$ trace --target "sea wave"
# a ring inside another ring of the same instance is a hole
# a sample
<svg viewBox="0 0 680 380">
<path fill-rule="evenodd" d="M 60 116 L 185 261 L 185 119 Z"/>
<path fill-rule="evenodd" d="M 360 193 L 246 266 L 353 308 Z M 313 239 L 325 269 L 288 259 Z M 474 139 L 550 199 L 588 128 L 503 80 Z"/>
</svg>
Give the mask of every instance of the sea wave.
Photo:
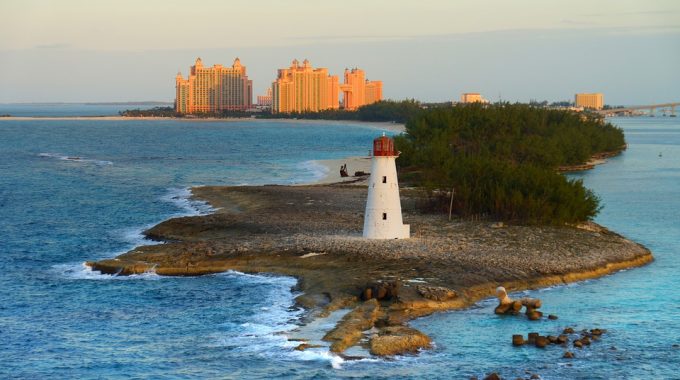
<svg viewBox="0 0 680 380">
<path fill-rule="evenodd" d="M 39 153 L 38 156 L 42 158 L 48 158 L 78 163 L 88 164 L 92 164 L 96 165 L 101 166 L 113 165 L 113 161 L 90 159 L 79 156 L 73 156 L 65 155 L 57 153 Z"/>
<path fill-rule="evenodd" d="M 301 163 L 297 165 L 297 169 L 307 174 L 304 179 L 297 179 L 297 181 L 293 181 L 293 183 L 306 182 L 315 182 L 320 180 L 326 177 L 329 172 L 329 168 L 316 160 L 309 160 Z"/>
<path fill-rule="evenodd" d="M 83 262 L 84 263 L 77 263 L 57 264 L 52 266 L 51 270 L 58 275 L 65 278 L 75 280 L 118 280 L 123 281 L 146 280 L 159 280 L 163 277 L 152 271 L 140 274 L 122 276 L 118 275 L 105 274 L 94 270 Z"/>
<path fill-rule="evenodd" d="M 168 202 L 173 204 L 182 211 L 178 216 L 194 216 L 207 215 L 212 213 L 216 210 L 207 202 L 192 198 L 191 190 L 188 186 L 184 188 L 169 188 L 167 194 L 161 197 L 162 201 Z"/>
</svg>

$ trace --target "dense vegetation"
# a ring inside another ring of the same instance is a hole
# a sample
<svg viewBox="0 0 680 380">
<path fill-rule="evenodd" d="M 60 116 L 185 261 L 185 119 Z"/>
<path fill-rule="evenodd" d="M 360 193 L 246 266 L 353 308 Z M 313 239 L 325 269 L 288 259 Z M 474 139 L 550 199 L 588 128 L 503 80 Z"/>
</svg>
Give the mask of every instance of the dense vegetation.
<svg viewBox="0 0 680 380">
<path fill-rule="evenodd" d="M 407 180 L 431 189 L 431 206 L 440 210 L 449 210 L 450 192 L 454 188 L 453 210 L 462 216 L 483 215 L 504 220 L 536 224 L 555 224 L 572 223 L 592 219 L 599 210 L 599 199 L 578 180 L 569 180 L 555 170 L 558 166 L 585 163 L 593 154 L 622 149 L 625 144 L 622 131 L 598 118 L 586 116 L 569 111 L 553 110 L 518 104 L 503 104 L 491 105 L 469 104 L 423 111 L 407 122 L 405 134 L 396 138 L 397 147 L 402 153 L 398 162 Z"/>
<path fill-rule="evenodd" d="M 133 109 L 120 112 L 120 116 L 137 117 L 180 117 L 203 118 L 248 118 L 253 117 L 261 119 L 300 119 L 323 120 L 350 120 L 374 122 L 391 122 L 404 123 L 412 117 L 420 112 L 421 108 L 420 103 L 414 100 L 394 101 L 387 100 L 360 107 L 357 111 L 348 111 L 341 109 L 316 112 L 290 113 L 272 113 L 268 111 L 257 112 L 239 111 L 228 111 L 204 113 L 185 115 L 178 113 L 171 107 L 156 107 L 149 109 Z"/>
<path fill-rule="evenodd" d="M 421 111 L 420 103 L 414 100 L 394 101 L 387 100 L 363 106 L 355 111 L 347 111 L 342 109 L 334 110 L 328 110 L 317 112 L 293 113 L 279 113 L 262 115 L 257 117 L 270 118 L 283 118 L 288 119 L 293 118 L 323 120 L 352 120 L 372 122 L 391 122 L 404 123 Z"/>
<path fill-rule="evenodd" d="M 131 117 L 176 117 L 180 115 L 175 112 L 174 107 L 154 107 L 149 109 L 132 109 L 119 112 L 120 116 Z"/>
</svg>

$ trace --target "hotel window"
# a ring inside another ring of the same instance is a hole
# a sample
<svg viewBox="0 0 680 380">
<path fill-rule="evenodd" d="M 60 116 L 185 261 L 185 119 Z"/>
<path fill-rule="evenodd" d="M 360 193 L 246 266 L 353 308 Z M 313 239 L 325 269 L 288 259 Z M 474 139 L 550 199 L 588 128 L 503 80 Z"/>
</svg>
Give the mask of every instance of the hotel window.
<svg viewBox="0 0 680 380">
<path fill-rule="evenodd" d="M 382 178 L 382 183 L 386 183 L 387 182 L 387 178 L 388 177 L 384 176 Z"/>
<path fill-rule="evenodd" d="M 382 215 L 382 219 L 385 220 L 387 219 L 387 213 L 383 213 Z"/>
</svg>

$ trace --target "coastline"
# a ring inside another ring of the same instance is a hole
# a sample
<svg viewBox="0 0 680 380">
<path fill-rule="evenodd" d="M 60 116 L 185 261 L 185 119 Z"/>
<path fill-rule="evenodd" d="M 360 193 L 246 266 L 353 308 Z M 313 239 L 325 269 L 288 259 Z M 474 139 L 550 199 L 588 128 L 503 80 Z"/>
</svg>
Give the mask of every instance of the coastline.
<svg viewBox="0 0 680 380">
<path fill-rule="evenodd" d="M 323 185 L 349 183 L 353 183 L 357 184 L 367 180 L 369 176 L 355 176 L 354 174 L 359 171 L 363 171 L 365 173 L 370 173 L 371 165 L 371 159 L 367 156 L 353 156 L 341 159 L 313 160 L 314 163 L 324 167 L 324 176 L 312 182 L 301 184 L 298 186 L 317 185 Z M 350 177 L 341 177 L 340 172 L 340 167 L 343 165 L 347 165 L 347 171 Z"/>
<path fill-rule="evenodd" d="M 339 125 L 345 125 L 369 127 L 400 133 L 405 131 L 405 125 L 400 123 L 386 122 L 377 122 L 346 120 L 321 120 L 299 119 L 282 119 L 274 118 L 270 119 L 246 118 L 180 118 L 158 117 L 138 117 L 116 116 L 12 116 L 7 117 L 0 117 L 0 122 L 4 120 L 9 121 L 65 120 L 70 121 L 137 121 L 141 120 L 152 121 L 168 121 L 191 122 L 256 122 L 260 121 L 284 123 Z"/>
<path fill-rule="evenodd" d="M 192 188 L 193 197 L 209 203 L 217 211 L 206 216 L 174 218 L 161 223 L 144 233 L 152 239 L 172 242 L 162 245 L 139 247 L 114 259 L 87 263 L 90 267 L 103 273 L 136 274 L 154 271 L 159 275 L 190 276 L 235 270 L 246 273 L 274 273 L 298 278 L 298 289 L 304 293 L 296 301 L 307 310 L 309 319 L 326 316 L 337 309 L 353 309 L 351 318 L 343 318 L 327 335 L 332 352 L 340 353 L 359 342 L 365 330 L 379 325 L 379 336 L 409 339 L 421 333 L 404 326 L 409 320 L 440 311 L 464 308 L 494 294 L 496 286 L 502 285 L 511 291 L 539 288 L 604 276 L 624 269 L 645 265 L 653 260 L 651 253 L 644 247 L 593 223 L 583 228 L 566 228 L 509 226 L 502 228 L 490 227 L 487 223 L 456 221 L 453 230 L 437 216 L 419 215 L 413 209 L 413 194 L 406 195 L 405 220 L 419 225 L 411 239 L 399 241 L 368 241 L 359 238 L 361 215 L 354 211 L 363 200 L 365 186 L 336 184 L 304 186 L 202 187 Z M 388 283 L 400 278 L 401 290 L 396 298 L 362 303 L 362 288 Z M 324 213 L 335 216 L 336 220 L 314 220 L 312 216 Z M 449 294 L 445 297 L 429 297 L 431 292 Z M 413 346 L 404 350 L 387 354 L 411 352 Z M 337 164 L 340 160 L 326 160 L 327 164 Z M 503 254 L 509 249 L 513 257 Z M 545 242 L 555 247 L 546 249 Z M 383 355 L 377 348 L 374 354 Z"/>
</svg>

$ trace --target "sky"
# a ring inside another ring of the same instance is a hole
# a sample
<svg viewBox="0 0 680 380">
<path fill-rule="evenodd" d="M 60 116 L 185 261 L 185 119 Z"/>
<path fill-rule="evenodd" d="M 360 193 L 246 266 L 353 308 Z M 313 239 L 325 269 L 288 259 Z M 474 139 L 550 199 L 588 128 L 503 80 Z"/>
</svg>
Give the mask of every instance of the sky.
<svg viewBox="0 0 680 380">
<path fill-rule="evenodd" d="M 275 78 L 277 69 L 289 66 L 292 59 L 309 59 L 314 67 L 328 67 L 332 74 L 341 75 L 345 67 L 362 67 L 370 79 L 384 81 L 384 97 L 392 99 L 414 98 L 426 102 L 457 100 L 463 92 L 481 92 L 489 101 L 572 100 L 575 92 L 603 92 L 608 105 L 630 105 L 680 101 L 680 1 L 580 0 L 497 0 L 475 1 L 435 0 L 404 1 L 398 0 L 295 0 L 220 1 L 128 0 L 1 0 L 0 5 L 0 103 L 35 102 L 174 101 L 175 74 L 180 71 L 186 76 L 197 56 L 207 65 L 230 65 L 237 56 L 247 68 L 256 95 L 264 92 Z"/>
</svg>

